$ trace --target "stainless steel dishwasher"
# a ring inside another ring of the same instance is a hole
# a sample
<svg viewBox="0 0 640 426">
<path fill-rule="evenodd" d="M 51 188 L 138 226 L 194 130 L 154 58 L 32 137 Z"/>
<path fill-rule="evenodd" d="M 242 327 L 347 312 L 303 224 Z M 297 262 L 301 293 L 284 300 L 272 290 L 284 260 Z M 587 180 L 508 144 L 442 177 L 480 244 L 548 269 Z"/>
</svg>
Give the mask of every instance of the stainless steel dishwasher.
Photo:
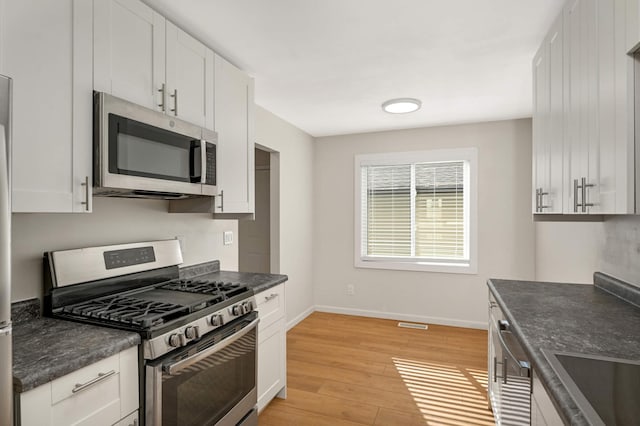
<svg viewBox="0 0 640 426">
<path fill-rule="evenodd" d="M 529 425 L 531 421 L 530 407 L 531 403 L 531 368 L 528 360 L 516 337 L 511 333 L 511 326 L 492 295 L 489 291 L 489 309 L 488 382 L 488 394 L 496 425 L 511 425 L 516 426 Z"/>
</svg>

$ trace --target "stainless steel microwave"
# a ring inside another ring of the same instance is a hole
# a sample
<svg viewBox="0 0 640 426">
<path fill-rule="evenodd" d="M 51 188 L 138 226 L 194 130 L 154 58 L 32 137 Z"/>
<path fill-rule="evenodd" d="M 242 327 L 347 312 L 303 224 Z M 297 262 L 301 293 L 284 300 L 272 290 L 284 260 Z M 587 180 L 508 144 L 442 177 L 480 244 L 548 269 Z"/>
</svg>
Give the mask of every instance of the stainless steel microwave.
<svg viewBox="0 0 640 426">
<path fill-rule="evenodd" d="M 216 152 L 217 136 L 215 132 L 101 92 L 94 92 L 94 196 L 105 196 L 170 199 L 216 195 Z"/>
</svg>

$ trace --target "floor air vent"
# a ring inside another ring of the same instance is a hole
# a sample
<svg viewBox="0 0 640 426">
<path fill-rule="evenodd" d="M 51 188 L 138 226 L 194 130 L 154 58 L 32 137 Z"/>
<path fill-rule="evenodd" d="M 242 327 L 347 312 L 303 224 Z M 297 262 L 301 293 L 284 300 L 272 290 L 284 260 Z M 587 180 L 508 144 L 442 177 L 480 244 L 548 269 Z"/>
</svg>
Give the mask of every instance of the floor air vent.
<svg viewBox="0 0 640 426">
<path fill-rule="evenodd" d="M 403 322 L 399 322 L 397 327 L 406 328 L 419 329 L 426 330 L 428 329 L 428 325 L 426 324 L 412 323 Z"/>
</svg>

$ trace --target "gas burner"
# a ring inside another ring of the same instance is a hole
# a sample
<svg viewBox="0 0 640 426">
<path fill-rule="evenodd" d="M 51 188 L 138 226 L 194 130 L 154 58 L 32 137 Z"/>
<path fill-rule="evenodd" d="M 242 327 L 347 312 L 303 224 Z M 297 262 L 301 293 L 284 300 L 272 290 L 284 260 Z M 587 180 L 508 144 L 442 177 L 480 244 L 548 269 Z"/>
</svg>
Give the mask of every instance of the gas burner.
<svg viewBox="0 0 640 426">
<path fill-rule="evenodd" d="M 136 326 L 146 328 L 164 323 L 169 318 L 188 313 L 189 310 L 183 306 L 170 303 L 145 300 L 129 296 L 119 296 L 118 295 L 104 297 L 64 307 L 62 312 L 78 316 L 122 323 Z"/>
<path fill-rule="evenodd" d="M 180 280 L 174 280 L 159 287 L 168 290 L 179 291 L 202 294 L 220 295 L 221 301 L 242 293 L 248 291 L 248 287 L 235 283 L 218 281 L 204 280 L 178 279 Z"/>
</svg>

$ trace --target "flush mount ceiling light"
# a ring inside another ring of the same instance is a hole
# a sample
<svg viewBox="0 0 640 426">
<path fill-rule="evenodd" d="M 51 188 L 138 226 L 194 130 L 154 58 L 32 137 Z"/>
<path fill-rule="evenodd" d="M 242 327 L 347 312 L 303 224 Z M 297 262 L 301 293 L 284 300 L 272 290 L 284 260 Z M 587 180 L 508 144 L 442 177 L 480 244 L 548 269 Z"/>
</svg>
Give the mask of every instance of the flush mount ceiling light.
<svg viewBox="0 0 640 426">
<path fill-rule="evenodd" d="M 387 101 L 382 104 L 382 109 L 388 113 L 399 114 L 413 112 L 417 110 L 421 107 L 421 101 L 417 99 L 411 98 L 398 98 L 396 99 L 392 99 Z"/>
</svg>

